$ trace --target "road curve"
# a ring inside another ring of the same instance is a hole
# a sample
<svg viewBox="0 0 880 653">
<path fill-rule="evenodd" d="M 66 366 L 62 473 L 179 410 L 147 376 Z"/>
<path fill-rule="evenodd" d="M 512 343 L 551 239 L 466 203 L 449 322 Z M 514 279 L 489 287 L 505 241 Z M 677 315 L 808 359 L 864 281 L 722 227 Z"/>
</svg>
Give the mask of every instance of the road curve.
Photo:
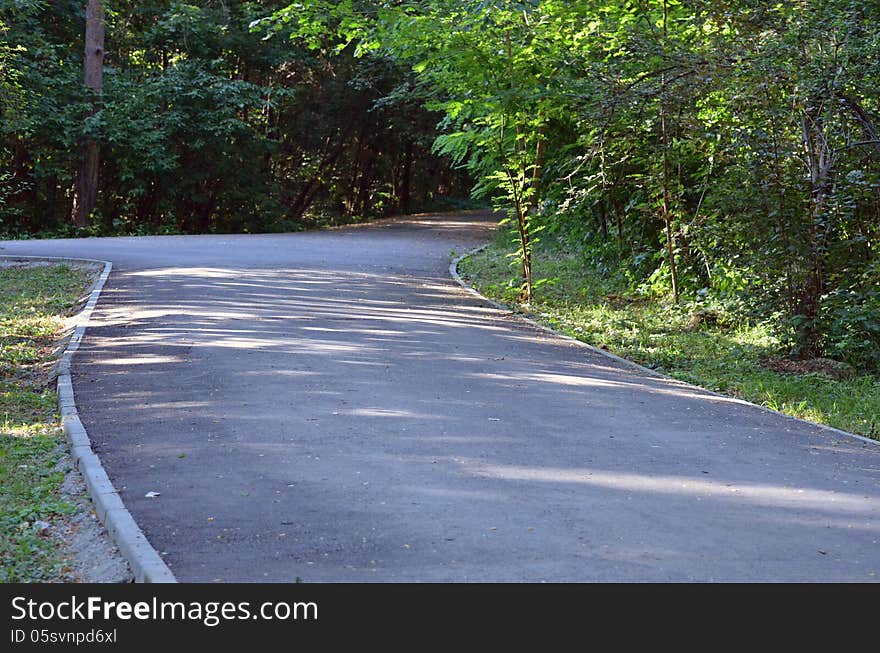
<svg viewBox="0 0 880 653">
<path fill-rule="evenodd" d="M 181 581 L 878 581 L 880 571 L 880 448 L 639 372 L 536 329 L 465 294 L 447 276 L 450 255 L 486 241 L 493 226 L 489 217 L 466 215 L 411 218 L 368 226 L 291 235 L 196 236 L 0 242 L 0 253 L 111 259 L 115 267 L 74 365 L 74 384 L 80 413 L 102 461 L 139 525 Z"/>
</svg>

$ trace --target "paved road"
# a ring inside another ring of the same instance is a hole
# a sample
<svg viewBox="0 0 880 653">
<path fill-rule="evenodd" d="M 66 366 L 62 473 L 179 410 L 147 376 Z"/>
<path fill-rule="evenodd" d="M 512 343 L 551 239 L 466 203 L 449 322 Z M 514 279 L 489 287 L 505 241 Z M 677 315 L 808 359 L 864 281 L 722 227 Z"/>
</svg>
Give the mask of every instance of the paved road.
<svg viewBox="0 0 880 653">
<path fill-rule="evenodd" d="M 138 522 L 181 581 L 877 581 L 880 574 L 880 449 L 646 375 L 542 332 L 469 297 L 447 278 L 448 256 L 489 238 L 490 221 L 471 216 L 445 216 L 300 235 L 167 237 L 0 243 L 0 254 L 66 255 L 110 259 L 116 266 L 75 365 L 74 383 L 81 413 L 100 456 Z"/>
</svg>

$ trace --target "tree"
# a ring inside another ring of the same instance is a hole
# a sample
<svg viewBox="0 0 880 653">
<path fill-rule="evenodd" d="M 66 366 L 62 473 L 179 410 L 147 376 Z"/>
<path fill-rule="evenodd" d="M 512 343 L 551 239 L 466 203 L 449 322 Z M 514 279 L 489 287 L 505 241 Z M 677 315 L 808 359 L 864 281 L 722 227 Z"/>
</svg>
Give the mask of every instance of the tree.
<svg viewBox="0 0 880 653">
<path fill-rule="evenodd" d="M 85 16 L 84 82 L 89 102 L 89 118 L 94 118 L 99 111 L 103 93 L 104 38 L 105 34 L 103 6 L 101 0 L 88 0 Z M 97 201 L 99 178 L 99 145 L 95 135 L 86 133 L 82 139 L 80 164 L 78 169 L 75 193 L 73 201 L 72 220 L 76 226 L 88 226 Z"/>
<path fill-rule="evenodd" d="M 533 293 L 532 253 L 537 219 L 541 209 L 548 126 L 562 107 L 561 94 L 554 81 L 565 32 L 559 32 L 560 16 L 565 14 L 564 3 L 539 3 L 503 0 L 489 2 L 435 1 L 415 2 L 381 11 L 375 36 L 379 44 L 397 58 L 410 64 L 427 90 L 428 105 L 445 113 L 442 132 L 437 138 L 435 150 L 450 157 L 455 164 L 466 165 L 477 180 L 475 194 L 497 200 L 517 229 L 515 256 L 520 268 L 520 298 L 528 303 Z"/>
<path fill-rule="evenodd" d="M 440 188 L 487 198 L 509 215 L 513 279 L 523 301 L 543 291 L 533 272 L 543 229 L 589 264 L 680 311 L 705 303 L 773 324 L 793 356 L 829 355 L 860 365 L 880 367 L 880 20 L 880 5 L 852 0 L 801 0 L 787 4 L 751 0 L 634 0 L 618 4 L 597 0 L 302 0 L 290 6 L 287 0 L 125 0 L 106 6 L 107 54 L 102 81 L 93 43 L 86 52 L 87 95 L 80 84 L 81 3 L 18 0 L 0 7 L 0 218 L 4 234 L 52 232 L 69 225 L 71 187 L 76 187 L 75 221 L 84 225 L 92 212 L 103 220 L 91 227 L 104 233 L 270 231 L 426 208 Z M 89 2 L 88 41 L 99 35 L 101 3 Z"/>
<path fill-rule="evenodd" d="M 0 4 L 0 65 L 4 66 L 0 86 L 0 232 L 6 235 L 79 233 L 72 227 L 76 219 L 101 234 L 288 231 L 334 221 L 349 221 L 399 212 L 425 210 L 445 200 L 440 192 L 462 198 L 470 184 L 465 172 L 452 170 L 431 149 L 439 116 L 409 94 L 414 75 L 404 65 L 380 53 L 359 56 L 327 27 L 313 39 L 289 39 L 294 30 L 281 24 L 273 38 L 249 26 L 287 3 L 277 0 L 187 0 L 125 0 L 103 5 L 106 40 L 101 93 L 89 88 L 83 94 L 82 33 L 84 1 L 19 0 Z M 101 183 L 92 208 L 89 189 L 95 190 L 96 173 Z"/>
</svg>

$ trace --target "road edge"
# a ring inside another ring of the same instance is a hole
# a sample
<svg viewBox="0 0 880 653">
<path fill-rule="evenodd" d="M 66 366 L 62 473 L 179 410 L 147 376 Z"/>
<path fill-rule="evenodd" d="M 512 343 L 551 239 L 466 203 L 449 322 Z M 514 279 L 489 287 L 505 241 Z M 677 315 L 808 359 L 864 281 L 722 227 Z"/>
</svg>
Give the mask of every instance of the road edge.
<svg viewBox="0 0 880 653">
<path fill-rule="evenodd" d="M 724 399 L 729 402 L 755 408 L 770 413 L 838 435 L 876 446 L 880 446 L 880 441 L 872 439 L 827 425 L 814 422 L 783 413 L 767 407 L 701 387 L 666 375 L 582 341 L 536 321 L 525 314 L 514 310 L 509 306 L 495 301 L 483 295 L 462 278 L 457 268 L 463 260 L 481 252 L 491 245 L 488 243 L 472 249 L 454 259 L 449 266 L 450 275 L 466 292 L 490 306 L 514 315 L 522 321 L 545 332 L 552 334 L 561 339 L 585 348 L 652 377 L 664 379 Z"/>
<path fill-rule="evenodd" d="M 104 267 L 98 279 L 87 292 L 88 299 L 85 305 L 73 318 L 74 330 L 58 362 L 57 393 L 62 429 L 69 443 L 71 454 L 82 475 L 99 519 L 130 566 L 136 582 L 147 583 L 177 583 L 174 574 L 149 542 L 126 507 L 98 457 L 93 450 L 91 441 L 77 411 L 71 375 L 72 360 L 81 343 L 90 320 L 112 268 L 112 262 L 93 259 L 15 255 L 0 255 L 2 259 L 20 260 L 28 262 L 66 262 L 96 264 Z"/>
</svg>

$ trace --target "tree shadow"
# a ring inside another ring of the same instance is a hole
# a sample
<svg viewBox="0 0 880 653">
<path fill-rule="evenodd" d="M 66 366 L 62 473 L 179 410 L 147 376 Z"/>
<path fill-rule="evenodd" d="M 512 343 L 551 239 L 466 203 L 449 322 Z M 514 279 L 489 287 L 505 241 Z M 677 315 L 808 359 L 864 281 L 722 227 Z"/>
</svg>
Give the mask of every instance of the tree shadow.
<svg viewBox="0 0 880 653">
<path fill-rule="evenodd" d="M 266 580 L 616 580 L 867 579 L 878 565 L 879 451 L 670 380 L 656 379 L 550 335 L 470 298 L 442 276 L 315 268 L 272 270 L 207 267 L 133 271 L 113 277 L 75 364 L 76 388 L 86 423 L 101 456 L 143 528 L 184 580 Z M 161 501 L 143 498 L 147 491 L 162 491 Z"/>
</svg>

